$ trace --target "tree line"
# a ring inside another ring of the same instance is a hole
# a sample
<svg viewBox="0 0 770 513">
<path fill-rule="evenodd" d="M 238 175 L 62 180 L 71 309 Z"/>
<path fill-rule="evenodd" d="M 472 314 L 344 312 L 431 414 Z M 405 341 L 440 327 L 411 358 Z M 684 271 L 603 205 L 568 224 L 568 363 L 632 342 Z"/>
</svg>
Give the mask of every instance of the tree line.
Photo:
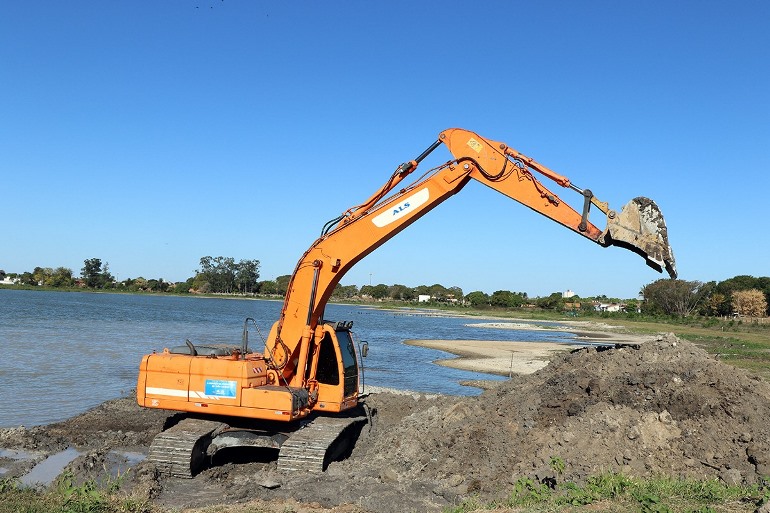
<svg viewBox="0 0 770 513">
<path fill-rule="evenodd" d="M 770 277 L 755 277 L 747 275 L 741 275 L 719 282 L 713 281 L 709 282 L 661 279 L 644 286 L 641 292 L 645 300 L 642 310 L 646 314 L 656 315 L 661 314 L 680 317 L 687 317 L 695 314 L 710 317 L 744 316 L 749 317 L 765 317 L 770 315 Z"/>
<path fill-rule="evenodd" d="M 571 297 L 566 299 L 560 291 L 547 296 L 532 298 L 525 292 L 499 290 L 489 294 L 482 291 L 473 291 L 465 295 L 460 287 L 446 287 L 440 284 L 411 287 L 401 284 L 388 285 L 384 284 L 358 286 L 338 284 L 332 294 L 333 298 L 345 300 L 366 299 L 412 302 L 423 300 L 434 303 L 460 304 L 478 308 L 494 308 L 512 309 L 533 306 L 550 310 L 594 310 L 596 302 L 604 301 L 622 303 L 623 311 L 682 317 L 697 315 L 712 317 L 736 315 L 754 317 L 764 317 L 770 314 L 770 277 L 757 277 L 741 275 L 719 282 L 708 282 L 661 279 L 641 287 L 639 299 L 620 299 L 603 296 L 589 298 Z M 98 258 L 85 259 L 79 278 L 67 267 L 49 268 L 36 267 L 33 271 L 9 275 L 0 269 L 0 281 L 8 278 L 20 285 L 59 288 L 81 287 L 86 289 L 186 293 L 239 294 L 274 296 L 285 296 L 291 275 L 282 275 L 273 280 L 260 280 L 260 260 L 236 260 L 231 257 L 203 256 L 192 276 L 183 282 L 171 283 L 161 279 L 131 278 L 118 282 L 110 272 L 108 263 Z"/>
<path fill-rule="evenodd" d="M 200 259 L 200 267 L 190 283 L 190 288 L 202 293 L 245 294 L 251 294 L 258 291 L 258 284 L 260 260 L 241 260 L 237 263 L 234 258 L 221 256 L 215 257 L 205 256 Z"/>
</svg>

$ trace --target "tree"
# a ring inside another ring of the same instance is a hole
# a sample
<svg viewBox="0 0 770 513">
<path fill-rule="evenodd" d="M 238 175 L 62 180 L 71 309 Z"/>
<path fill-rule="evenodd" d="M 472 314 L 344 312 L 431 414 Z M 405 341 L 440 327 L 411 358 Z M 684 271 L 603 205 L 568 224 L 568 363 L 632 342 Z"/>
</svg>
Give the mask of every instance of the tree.
<svg viewBox="0 0 770 513">
<path fill-rule="evenodd" d="M 84 266 L 81 270 L 81 276 L 88 288 L 105 288 L 111 284 L 114 280 L 114 278 L 109 272 L 109 265 L 105 261 L 104 266 L 99 258 L 92 258 L 84 261 Z"/>
<path fill-rule="evenodd" d="M 73 276 L 73 272 L 71 269 L 64 267 L 57 267 L 53 272 L 51 276 L 50 286 L 55 287 L 70 287 L 74 284 Z"/>
<path fill-rule="evenodd" d="M 485 293 L 481 291 L 475 291 L 466 295 L 465 299 L 471 306 L 476 307 L 484 307 L 490 305 L 490 297 Z"/>
<path fill-rule="evenodd" d="M 562 309 L 563 307 L 564 300 L 563 296 L 561 292 L 555 292 L 546 297 L 538 298 L 536 302 L 537 306 L 546 309 Z"/>
<path fill-rule="evenodd" d="M 716 285 L 716 290 L 730 297 L 734 291 L 739 290 L 762 289 L 762 287 L 757 283 L 758 279 L 749 275 L 739 275 L 723 281 Z"/>
<path fill-rule="evenodd" d="M 767 302 L 763 292 L 755 288 L 750 290 L 742 290 L 733 292 L 732 299 L 732 304 L 735 312 L 742 316 L 757 317 L 764 317 L 767 310 Z"/>
<path fill-rule="evenodd" d="M 277 277 L 275 281 L 276 285 L 276 293 L 282 295 L 286 295 L 288 290 L 288 286 L 291 279 L 291 275 L 283 275 Z"/>
<path fill-rule="evenodd" d="M 194 278 L 189 278 L 184 282 L 180 282 L 175 285 L 172 292 L 179 294 L 183 294 L 188 293 L 193 287 L 193 282 Z"/>
<path fill-rule="evenodd" d="M 388 288 L 388 292 L 387 295 L 390 299 L 407 301 L 412 300 L 416 297 L 415 293 L 413 289 L 404 285 L 398 284 L 394 284 Z"/>
<path fill-rule="evenodd" d="M 50 278 L 53 274 L 53 269 L 47 268 L 35 267 L 33 271 L 33 278 L 36 285 L 43 286 L 48 286 L 50 282 Z"/>
<path fill-rule="evenodd" d="M 645 300 L 642 310 L 646 313 L 658 313 L 683 317 L 690 315 L 702 299 L 707 296 L 709 289 L 703 282 L 667 279 L 660 279 L 643 287 L 641 293 Z"/>
<path fill-rule="evenodd" d="M 372 286 L 371 296 L 376 299 L 384 299 L 388 294 L 388 286 L 384 284 L 379 284 L 373 287 Z"/>
<path fill-rule="evenodd" d="M 343 297 L 348 298 L 352 298 L 359 295 L 359 287 L 353 284 L 351 285 L 340 286 L 340 290 Z"/>
<path fill-rule="evenodd" d="M 358 287 L 355 285 L 342 285 L 338 283 L 332 293 L 332 297 L 347 299 L 354 297 L 358 294 Z"/>
<path fill-rule="evenodd" d="M 20 277 L 20 280 L 22 284 L 36 286 L 37 282 L 34 277 L 33 273 L 28 272 L 24 272 Z"/>
<path fill-rule="evenodd" d="M 426 295 L 430 296 L 431 292 L 430 287 L 429 287 L 425 285 L 420 285 L 414 288 L 415 293 L 417 296 L 422 295 Z"/>
<path fill-rule="evenodd" d="M 92 258 L 84 261 L 84 266 L 81 270 L 81 276 L 86 286 L 90 288 L 95 288 L 100 284 L 100 280 L 102 269 L 102 263 L 100 259 L 96 258 Z"/>
<path fill-rule="evenodd" d="M 151 279 L 147 280 L 147 290 L 154 292 L 165 292 L 170 288 L 170 283 L 166 282 L 161 278 L 157 279 Z"/>
<path fill-rule="evenodd" d="M 704 299 L 703 305 L 701 310 L 704 315 L 709 316 L 714 316 L 729 315 L 732 311 L 732 304 L 729 298 L 724 294 L 718 292 L 714 292 L 708 296 L 710 297 Z"/>
<path fill-rule="evenodd" d="M 243 293 L 251 293 L 256 291 L 257 287 L 257 281 L 259 277 L 260 260 L 240 260 L 236 267 L 236 281 L 239 291 Z"/>
<path fill-rule="evenodd" d="M 220 256 L 216 257 L 205 256 L 200 259 L 200 269 L 196 270 L 196 275 L 194 281 L 195 289 L 200 291 L 204 288 L 211 292 L 228 294 L 237 291 L 241 293 L 251 293 L 257 290 L 260 260 L 240 260 L 237 264 L 233 258 Z"/>
<path fill-rule="evenodd" d="M 277 294 L 277 283 L 273 280 L 266 280 L 260 281 L 257 285 L 257 291 L 259 294 L 272 295 Z"/>
<path fill-rule="evenodd" d="M 630 299 L 626 301 L 625 306 L 625 312 L 634 313 L 640 310 L 640 304 L 639 300 L 635 299 Z M 575 297 L 571 298 L 570 299 L 570 300 L 575 301 Z"/>
<path fill-rule="evenodd" d="M 453 299 L 458 301 L 462 299 L 464 297 L 462 288 L 458 286 L 452 286 L 447 289 L 447 294 L 448 298 Z"/>
<path fill-rule="evenodd" d="M 727 299 L 725 303 L 723 315 L 732 313 L 732 296 L 735 291 L 747 290 L 751 290 L 755 289 L 763 292 L 766 302 L 770 304 L 770 277 L 762 277 L 756 278 L 749 275 L 740 275 L 720 282 L 715 287 L 715 291 L 725 295 Z"/>
<path fill-rule="evenodd" d="M 207 279 L 206 276 L 198 272 L 193 278 L 192 286 L 191 288 L 195 291 L 199 293 L 206 293 L 210 292 L 212 288 L 211 285 Z"/>
<path fill-rule="evenodd" d="M 493 293 L 489 299 L 491 305 L 508 308 L 519 307 L 523 305 L 526 298 L 520 294 L 505 290 L 498 290 Z"/>
<path fill-rule="evenodd" d="M 446 301 L 448 292 L 446 288 L 440 284 L 435 284 L 430 287 L 428 293 L 431 297 L 433 299 L 441 302 Z"/>
</svg>

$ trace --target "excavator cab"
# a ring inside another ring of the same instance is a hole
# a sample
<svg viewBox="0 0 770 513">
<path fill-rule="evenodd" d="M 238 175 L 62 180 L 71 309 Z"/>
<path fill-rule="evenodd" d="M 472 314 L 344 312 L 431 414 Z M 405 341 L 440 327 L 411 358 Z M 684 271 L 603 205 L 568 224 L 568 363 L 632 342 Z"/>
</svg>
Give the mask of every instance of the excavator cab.
<svg viewBox="0 0 770 513">
<path fill-rule="evenodd" d="M 318 385 L 318 400 L 313 409 L 320 411 L 339 412 L 356 405 L 359 387 L 359 375 L 358 354 L 351 330 L 352 321 L 325 322 L 323 326 L 324 333 L 312 362 L 306 370 L 308 380 L 313 378 L 313 374 Z"/>
</svg>

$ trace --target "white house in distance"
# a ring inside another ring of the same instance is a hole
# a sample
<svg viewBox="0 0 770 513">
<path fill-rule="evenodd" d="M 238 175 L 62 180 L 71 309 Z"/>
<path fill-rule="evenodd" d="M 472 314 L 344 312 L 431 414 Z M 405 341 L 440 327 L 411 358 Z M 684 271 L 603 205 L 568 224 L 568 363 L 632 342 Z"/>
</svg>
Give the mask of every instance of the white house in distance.
<svg viewBox="0 0 770 513">
<path fill-rule="evenodd" d="M 595 303 L 593 308 L 597 311 L 602 312 L 619 312 L 624 306 L 619 303 Z"/>
</svg>

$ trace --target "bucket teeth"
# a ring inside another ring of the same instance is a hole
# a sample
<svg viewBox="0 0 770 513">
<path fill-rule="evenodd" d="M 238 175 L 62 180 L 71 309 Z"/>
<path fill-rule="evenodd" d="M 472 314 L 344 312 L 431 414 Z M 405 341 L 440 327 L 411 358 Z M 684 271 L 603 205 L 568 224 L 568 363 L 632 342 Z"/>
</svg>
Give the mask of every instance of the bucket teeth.
<svg viewBox="0 0 770 513">
<path fill-rule="evenodd" d="M 661 273 L 665 269 L 672 279 L 676 278 L 677 274 L 674 256 L 669 244 L 667 230 L 664 218 L 659 208 L 654 201 L 644 197 L 637 197 L 626 204 L 618 215 L 608 217 L 607 231 L 609 235 L 609 244 L 629 249 L 644 257 L 648 265 Z"/>
</svg>

